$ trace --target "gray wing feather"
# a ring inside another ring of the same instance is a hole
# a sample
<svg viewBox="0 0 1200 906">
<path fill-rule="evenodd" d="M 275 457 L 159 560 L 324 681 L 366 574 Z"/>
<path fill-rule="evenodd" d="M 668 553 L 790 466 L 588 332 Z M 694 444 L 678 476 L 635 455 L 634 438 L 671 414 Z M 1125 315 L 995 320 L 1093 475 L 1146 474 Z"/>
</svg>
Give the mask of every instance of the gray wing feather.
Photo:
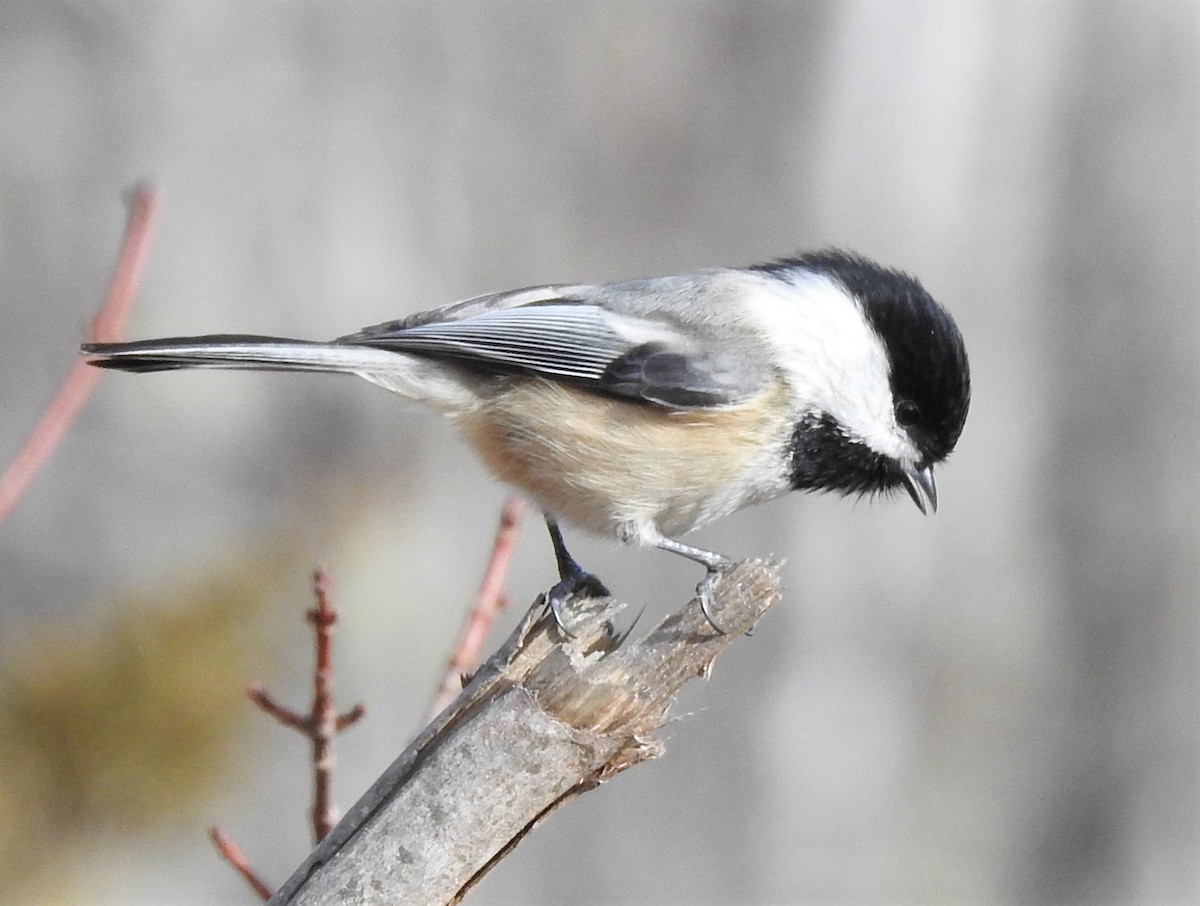
<svg viewBox="0 0 1200 906">
<path fill-rule="evenodd" d="M 538 304 L 533 306 L 488 311 L 463 320 L 433 322 L 347 338 L 348 342 L 408 352 L 418 352 L 498 365 L 584 381 L 600 379 L 609 363 L 630 349 L 628 343 L 608 326 L 600 309 L 588 305 Z"/>
<path fill-rule="evenodd" d="M 617 313 L 593 301 L 596 288 L 581 286 L 545 286 L 480 297 L 378 326 L 341 338 L 338 342 L 463 361 L 481 368 L 505 372 L 519 371 L 567 381 L 595 392 L 637 399 L 673 408 L 709 407 L 736 404 L 757 393 L 770 377 L 769 371 L 727 343 L 704 342 L 697 330 L 647 316 Z"/>
</svg>

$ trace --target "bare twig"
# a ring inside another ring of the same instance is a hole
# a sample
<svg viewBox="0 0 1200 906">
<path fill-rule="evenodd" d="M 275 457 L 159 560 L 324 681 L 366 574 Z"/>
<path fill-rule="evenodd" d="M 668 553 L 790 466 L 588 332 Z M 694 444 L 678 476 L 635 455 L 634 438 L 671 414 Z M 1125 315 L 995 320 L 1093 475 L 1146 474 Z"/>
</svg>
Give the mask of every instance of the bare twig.
<svg viewBox="0 0 1200 906">
<path fill-rule="evenodd" d="M 261 685 L 256 684 L 251 686 L 246 690 L 249 698 L 265 712 L 276 719 L 280 723 L 301 733 L 307 733 L 307 717 L 281 704 L 277 703 Z"/>
<path fill-rule="evenodd" d="M 356 723 L 366 712 L 361 703 L 340 716 L 336 711 L 332 695 L 333 685 L 332 644 L 333 628 L 337 621 L 337 612 L 329 603 L 330 579 L 322 568 L 313 572 L 313 589 L 316 605 L 305 613 L 314 630 L 316 654 L 314 672 L 314 692 L 309 715 L 301 714 L 275 701 L 262 686 L 252 686 L 247 691 L 248 696 L 263 710 L 284 725 L 309 737 L 312 747 L 313 781 L 313 802 L 311 814 L 314 842 L 320 842 L 336 821 L 336 810 L 331 797 L 332 770 L 335 762 L 334 741 L 336 734 Z"/>
<path fill-rule="evenodd" d="M 73 424 L 100 376 L 100 372 L 78 358 L 70 368 L 65 379 L 0 479 L 0 524 L 5 520 Z M 154 187 L 144 184 L 133 188 L 129 203 L 129 215 L 122 248 L 106 299 L 90 322 L 89 337 L 93 342 L 112 342 L 120 339 L 137 293 L 152 237 L 159 195 Z"/>
<path fill-rule="evenodd" d="M 334 740 L 338 732 L 350 726 L 364 715 L 365 709 L 361 703 L 345 714 L 337 715 L 333 700 L 333 670 L 331 657 L 333 628 L 337 620 L 337 613 L 329 604 L 330 577 L 321 569 L 317 569 L 312 577 L 316 606 L 307 612 L 307 619 L 314 628 L 316 643 L 316 667 L 314 671 L 314 693 L 308 725 L 308 730 L 313 749 L 314 789 L 312 820 L 314 842 L 318 842 L 326 836 L 337 820 L 336 808 L 332 803 L 331 789 L 332 771 L 335 761 Z"/>
<path fill-rule="evenodd" d="M 215 826 L 209 829 L 209 837 L 222 857 L 242 876 L 260 899 L 264 901 L 269 900 L 272 895 L 271 888 L 261 880 L 249 865 L 239 848 Z"/>
<path fill-rule="evenodd" d="M 464 676 L 474 670 L 478 663 L 484 642 L 497 615 L 508 603 L 502 588 L 515 545 L 518 526 L 526 504 L 521 497 L 513 496 L 508 498 L 502 510 L 491 553 L 480 588 L 461 629 L 438 690 L 431 703 L 425 721 L 430 721 L 439 713 L 461 692 Z"/>
<path fill-rule="evenodd" d="M 251 686 L 246 693 L 258 707 L 284 725 L 306 736 L 312 744 L 313 784 L 313 799 L 311 818 L 314 842 L 320 842 L 335 824 L 337 816 L 332 800 L 332 771 L 335 762 L 334 741 L 337 734 L 357 722 L 366 712 L 361 703 L 339 716 L 333 702 L 332 637 L 338 614 L 329 601 L 330 579 L 324 570 L 318 568 L 313 574 L 314 607 L 306 612 L 306 618 L 314 630 L 316 654 L 314 670 L 314 694 L 309 714 L 305 715 L 279 703 L 260 685 Z M 238 870 L 265 900 L 271 896 L 270 890 L 257 879 L 237 847 L 214 827 L 209 834 L 223 856 Z"/>
<path fill-rule="evenodd" d="M 758 621 L 780 596 L 778 566 L 765 561 L 740 562 L 712 586 L 712 605 L 728 634 L 716 633 L 695 600 L 663 620 L 646 638 L 626 643 L 612 633 L 611 619 L 622 606 L 609 598 L 578 601 L 577 637 L 564 640 L 538 600 L 517 630 L 472 678 L 457 700 L 436 718 L 363 796 L 271 899 L 276 906 L 311 906 L 315 904 L 454 903 L 534 827 L 558 807 L 622 771 L 662 753 L 664 744 L 656 735 L 678 690 L 689 680 L 706 674 L 713 659 Z"/>
</svg>

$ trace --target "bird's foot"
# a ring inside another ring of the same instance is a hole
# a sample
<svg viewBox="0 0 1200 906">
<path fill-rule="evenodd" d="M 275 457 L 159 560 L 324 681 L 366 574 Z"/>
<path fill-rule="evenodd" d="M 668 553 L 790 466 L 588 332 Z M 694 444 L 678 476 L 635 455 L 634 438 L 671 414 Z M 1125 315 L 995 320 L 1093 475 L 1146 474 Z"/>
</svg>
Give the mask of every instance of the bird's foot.
<svg viewBox="0 0 1200 906">
<path fill-rule="evenodd" d="M 587 597 L 607 597 L 611 594 L 608 588 L 593 574 L 588 572 L 572 562 L 563 572 L 561 578 L 546 594 L 546 606 L 561 633 L 570 640 L 577 637 L 568 624 L 567 612 L 570 599 L 581 594 Z"/>
<path fill-rule="evenodd" d="M 560 579 L 546 594 L 546 604 L 557 626 L 566 638 L 575 639 L 576 635 L 570 628 L 565 615 L 569 599 L 580 594 L 592 597 L 607 597 L 611 595 L 609 589 L 593 574 L 582 568 L 571 555 L 567 549 L 556 519 L 551 514 L 545 513 L 545 520 L 552 542 L 559 571 Z"/>
<path fill-rule="evenodd" d="M 736 566 L 736 562 L 725 555 L 684 544 L 661 535 L 651 538 L 651 542 L 660 549 L 674 553 L 701 564 L 706 568 L 706 574 L 696 588 L 699 605 L 706 620 L 715 631 L 722 635 L 729 635 L 728 631 L 718 622 L 713 613 L 713 589 L 717 581 Z"/>
<path fill-rule="evenodd" d="M 736 561 L 723 557 L 718 556 L 705 563 L 707 570 L 706 574 L 696 588 L 697 596 L 702 613 L 709 624 L 716 632 L 722 635 L 727 635 L 728 631 L 715 617 L 713 611 L 713 590 L 716 583 L 736 565 Z"/>
</svg>

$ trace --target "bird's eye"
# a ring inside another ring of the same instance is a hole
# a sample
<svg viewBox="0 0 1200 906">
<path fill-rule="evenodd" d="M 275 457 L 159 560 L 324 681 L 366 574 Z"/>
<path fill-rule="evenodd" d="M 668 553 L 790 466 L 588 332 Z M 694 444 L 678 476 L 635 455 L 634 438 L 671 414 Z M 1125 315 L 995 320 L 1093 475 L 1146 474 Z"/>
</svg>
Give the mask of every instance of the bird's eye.
<svg viewBox="0 0 1200 906">
<path fill-rule="evenodd" d="M 920 420 L 921 412 L 919 406 L 910 400 L 900 400 L 895 405 L 895 417 L 898 424 L 903 427 L 910 427 L 916 424 Z"/>
</svg>

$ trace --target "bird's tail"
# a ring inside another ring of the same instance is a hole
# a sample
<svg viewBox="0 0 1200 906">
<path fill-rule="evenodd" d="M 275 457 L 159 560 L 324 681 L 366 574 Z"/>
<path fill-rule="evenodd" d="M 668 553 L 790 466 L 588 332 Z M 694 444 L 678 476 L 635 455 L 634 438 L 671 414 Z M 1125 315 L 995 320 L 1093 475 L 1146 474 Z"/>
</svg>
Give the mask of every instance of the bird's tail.
<svg viewBox="0 0 1200 906">
<path fill-rule="evenodd" d="M 330 372 L 355 374 L 402 395 L 439 404 L 453 410 L 469 404 L 472 396 L 460 373 L 430 359 L 368 346 L 337 342 L 327 343 L 266 336 L 217 334 L 119 343 L 86 343 L 80 348 L 94 366 L 131 372 L 146 372 L 198 368 Z"/>
<path fill-rule="evenodd" d="M 356 372 L 375 367 L 386 367 L 395 363 L 396 354 L 367 347 L 262 336 L 218 334 L 110 344 L 84 344 L 81 348 L 94 366 L 133 372 L 148 372 L 189 368 L 223 368 L 257 370 Z"/>
</svg>

